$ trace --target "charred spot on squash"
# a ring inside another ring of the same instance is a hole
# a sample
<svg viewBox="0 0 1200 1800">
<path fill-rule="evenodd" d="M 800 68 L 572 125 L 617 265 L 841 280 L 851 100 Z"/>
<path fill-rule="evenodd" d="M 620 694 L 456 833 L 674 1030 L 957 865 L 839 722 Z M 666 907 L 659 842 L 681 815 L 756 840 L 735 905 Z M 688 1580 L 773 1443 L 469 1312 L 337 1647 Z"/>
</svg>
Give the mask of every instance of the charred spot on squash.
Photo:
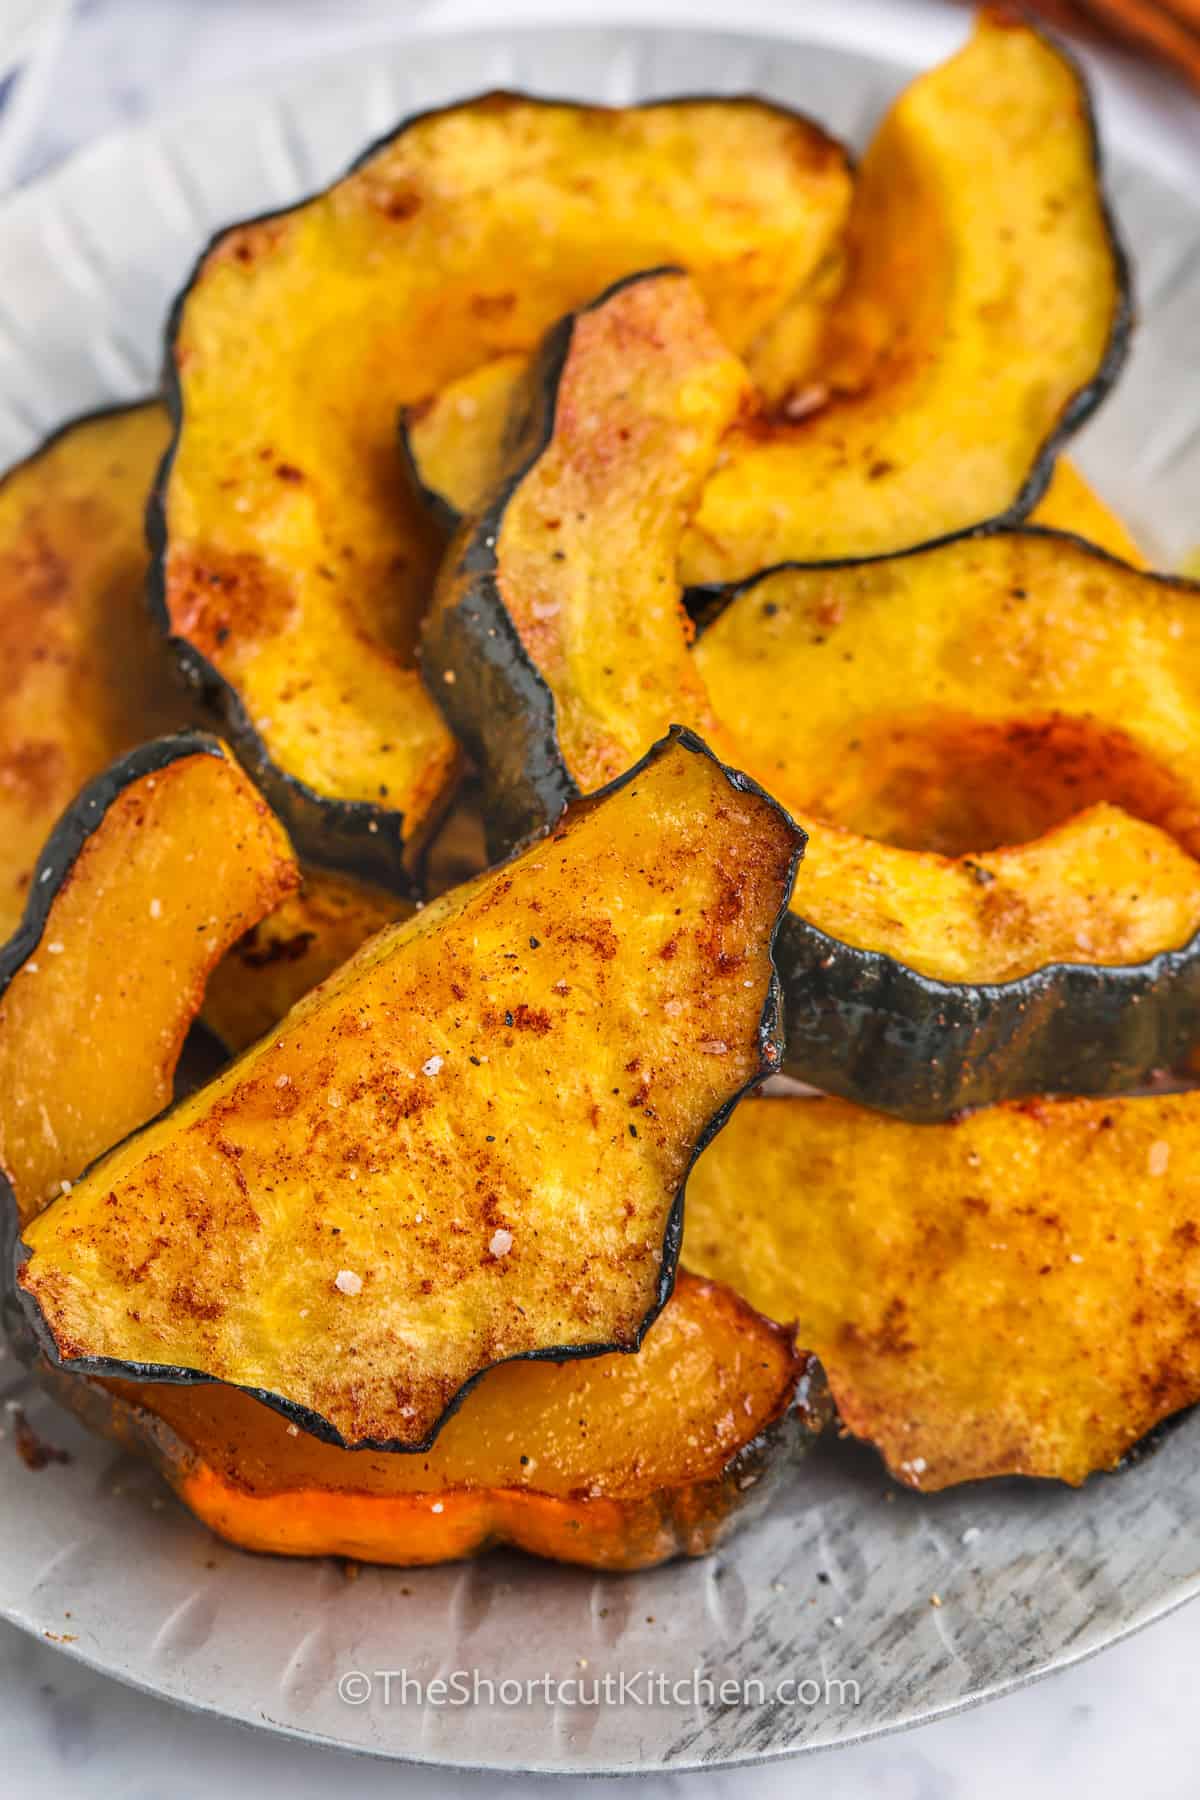
<svg viewBox="0 0 1200 1800">
<path fill-rule="evenodd" d="M 18 1285 L 49 1354 L 76 1372 L 173 1381 L 218 1380 L 247 1389 L 331 1442 L 421 1449 L 480 1371 L 504 1360 L 634 1349 L 671 1290 L 687 1168 L 742 1091 L 779 1063 L 772 945 L 799 855 L 800 833 L 761 791 L 724 769 L 692 735 L 676 731 L 616 785 L 588 801 L 521 857 L 382 932 L 214 1082 L 111 1153 L 28 1227 Z M 668 917 L 684 943 L 670 964 L 650 955 Z M 636 1139 L 626 1129 L 633 1094 L 642 1110 Z M 548 1017 L 550 1030 L 517 1028 L 524 1021 Z M 625 1068 L 635 1048 L 643 1059 L 636 1077 Z"/>
<path fill-rule="evenodd" d="M 413 664 L 413 648 L 442 545 L 395 452 L 395 413 L 502 351 L 531 351 L 553 320 L 618 277 L 671 257 L 688 263 L 733 342 L 746 342 L 806 276 L 840 229 L 849 193 L 844 153 L 805 119 L 757 100 L 686 101 L 613 111 L 493 95 L 411 119 L 330 188 L 285 213 L 232 227 L 209 246 L 174 311 L 168 372 L 175 435 L 150 512 L 158 612 L 187 673 L 223 713 L 226 729 L 308 858 L 393 885 L 405 882 L 458 774 L 455 745 Z M 376 842 L 345 808 L 370 809 Z"/>
<path fill-rule="evenodd" d="M 347 1451 L 290 1430 L 284 1420 L 246 1393 L 220 1386 L 182 1387 L 57 1376 L 51 1391 L 124 1446 L 149 1457 L 197 1516 L 223 1537 L 247 1549 L 293 1555 L 335 1555 L 408 1566 L 458 1559 L 500 1543 L 592 1568 L 646 1568 L 677 1554 L 702 1555 L 755 1512 L 828 1421 L 829 1406 L 821 1372 L 788 1331 L 761 1318 L 727 1289 L 681 1271 L 674 1293 L 634 1357 L 510 1363 L 486 1372 L 422 1458 Z"/>
<path fill-rule="evenodd" d="M 217 740 L 195 733 L 181 733 L 132 751 L 82 791 L 55 829 L 38 862 L 24 921 L 0 956 L 0 1162 L 9 1175 L 21 1220 L 30 1219 L 97 1156 L 160 1111 L 171 1098 L 173 1076 L 188 1028 L 199 1010 L 206 979 L 227 948 L 293 890 L 300 877 L 284 834 L 266 805 Z"/>
<path fill-rule="evenodd" d="M 896 1479 L 925 1491 L 987 1476 L 1021 1474 L 1081 1483 L 1091 1472 L 1114 1467 L 1155 1424 L 1200 1398 L 1200 1361 L 1193 1321 L 1200 1298 L 1200 1096 L 1189 1093 L 1155 1097 L 1048 1101 L 989 1108 L 936 1127 L 907 1124 L 831 1100 L 749 1102 L 701 1161 L 689 1187 L 685 1253 L 690 1267 L 731 1283 L 766 1315 L 795 1321 L 799 1336 L 822 1359 L 845 1428 L 877 1445 Z"/>
<path fill-rule="evenodd" d="M 572 794 L 594 790 L 636 757 L 676 718 L 705 730 L 712 716 L 692 662 L 674 567 L 680 525 L 714 456 L 720 435 L 747 400 L 745 373 L 711 326 L 694 282 L 679 271 L 660 269 L 622 282 L 551 332 L 532 380 L 533 407 L 513 472 L 484 511 L 464 526 L 443 567 L 424 638 L 424 667 L 449 719 L 486 777 L 490 841 L 502 846 L 556 815 Z"/>
<path fill-rule="evenodd" d="M 1030 510 L 1049 478 L 1054 450 L 1103 398 L 1123 360 L 1131 319 L 1126 268 L 1100 189 L 1097 148 L 1084 78 L 1061 51 L 1029 25 L 1003 26 L 985 12 L 964 50 L 910 84 L 887 116 L 862 162 L 849 222 L 847 275 L 812 363 L 819 389 L 807 375 L 793 395 L 793 417 L 765 414 L 731 436 L 681 545 L 681 573 L 687 586 L 729 581 L 787 559 L 814 561 L 887 554 Z M 769 377 L 776 391 L 787 386 L 774 364 Z"/>
</svg>

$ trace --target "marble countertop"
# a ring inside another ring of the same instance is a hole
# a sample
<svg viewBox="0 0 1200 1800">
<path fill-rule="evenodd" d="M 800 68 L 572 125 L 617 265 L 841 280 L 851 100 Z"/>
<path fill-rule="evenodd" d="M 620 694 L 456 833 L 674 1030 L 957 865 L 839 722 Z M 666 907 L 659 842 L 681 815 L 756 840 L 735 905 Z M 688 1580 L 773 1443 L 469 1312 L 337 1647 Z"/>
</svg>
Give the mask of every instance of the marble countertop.
<svg viewBox="0 0 1200 1800">
<path fill-rule="evenodd" d="M 1080 1791 L 1103 1796 L 1133 1789 L 1157 1800 L 1194 1794 L 1200 1751 L 1200 1610 L 1188 1608 L 1093 1660 L 990 1705 L 914 1731 L 826 1756 L 726 1774 L 652 1777 L 654 1792 L 757 1800 L 828 1793 L 881 1800 L 1007 1800 L 1015 1784 L 1027 1800 Z M 405 24 L 498 22 L 487 0 L 124 0 L 40 0 L 50 43 L 19 120 L 0 112 L 0 184 L 29 181 L 96 135 L 264 67 L 395 32 Z M 183 1712 L 108 1681 L 9 1628 L 0 1625 L 0 1736 L 5 1794 L 19 1800 L 62 1788 L 100 1800 L 168 1795 L 177 1800 L 246 1793 L 309 1800 L 350 1779 L 363 1800 L 377 1794 L 497 1796 L 515 1789 L 506 1781 L 367 1763 Z M 1200 116 L 1187 96 L 1113 59 L 1100 68 L 1102 102 L 1132 128 L 1152 114 L 1171 171 L 1195 183 L 1200 166 Z M 655 20 L 740 17 L 742 8 L 669 0 L 641 6 L 558 0 L 556 5 L 506 6 L 505 13 L 594 22 L 602 15 Z M 0 0 L 0 103 L 4 98 L 7 52 L 17 50 L 17 30 L 38 10 L 19 0 Z M 854 0 L 853 29 L 867 37 L 889 0 Z M 818 32 L 832 10 L 827 0 L 776 0 L 791 19 L 806 7 Z M 933 0 L 921 12 L 933 47 L 945 25 L 944 7 Z M 583 1782 L 555 1783 L 555 1793 L 583 1792 Z M 550 1785 L 523 1779 L 519 1792 Z"/>
</svg>

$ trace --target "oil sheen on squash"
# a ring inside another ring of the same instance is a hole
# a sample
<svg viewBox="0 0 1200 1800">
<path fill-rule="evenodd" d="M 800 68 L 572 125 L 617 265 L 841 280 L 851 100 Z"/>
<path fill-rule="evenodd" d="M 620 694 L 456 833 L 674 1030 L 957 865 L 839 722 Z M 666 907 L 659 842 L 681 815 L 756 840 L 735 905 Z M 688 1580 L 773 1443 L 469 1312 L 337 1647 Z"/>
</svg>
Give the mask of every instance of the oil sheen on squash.
<svg viewBox="0 0 1200 1800">
<path fill-rule="evenodd" d="M 1200 1093 L 1097 1100 L 1034 1101 L 990 1108 L 942 1125 L 907 1124 L 833 1100 L 759 1100 L 748 1103 L 700 1162 L 689 1187 L 684 1254 L 690 1267 L 731 1284 L 767 1316 L 791 1321 L 825 1366 L 838 1413 L 849 1431 L 877 1445 L 897 1480 L 927 1491 L 989 1476 L 1020 1474 L 1080 1483 L 1093 1471 L 1112 1468 L 1155 1424 L 1200 1399 L 1200 1344 L 1193 1324 L 1200 1299 Z"/>
<path fill-rule="evenodd" d="M 803 417 L 765 416 L 732 435 L 680 548 L 684 584 L 729 582 L 786 559 L 810 561 L 887 554 L 1029 508 L 1049 473 L 1046 450 L 1100 400 L 1119 368 L 1129 324 L 1124 265 L 1106 216 L 1087 94 L 1080 73 L 1046 38 L 997 8 L 983 13 L 968 46 L 903 92 L 877 132 L 859 173 L 849 226 L 849 269 L 812 376 L 805 376 Z"/>
<path fill-rule="evenodd" d="M 334 1555 L 407 1566 L 451 1561 L 502 1543 L 560 1561 L 607 1569 L 645 1568 L 678 1554 L 705 1555 L 763 1499 L 827 1422 L 828 1406 L 820 1372 L 785 1329 L 765 1321 L 725 1288 L 681 1272 L 674 1293 L 636 1355 L 557 1362 L 514 1362 L 486 1372 L 424 1457 L 352 1452 L 289 1431 L 285 1421 L 250 1396 L 228 1387 L 103 1383 L 112 1415 L 103 1421 L 110 1435 L 149 1455 L 193 1512 L 221 1536 L 247 1549 L 301 1556 Z"/>
<path fill-rule="evenodd" d="M 177 309 L 171 361 L 180 426 L 155 516 L 164 620 L 192 671 L 223 697 L 302 849 L 329 862 L 306 834 L 319 831 L 321 799 L 372 807 L 384 837 L 401 816 L 410 854 L 435 821 L 456 767 L 453 741 L 413 667 L 413 649 L 442 542 L 405 483 L 395 440 L 397 412 L 502 351 L 531 351 L 552 321 L 630 271 L 676 259 L 692 269 L 730 343 L 744 345 L 803 280 L 841 228 L 849 190 L 844 153 L 805 119 L 757 100 L 688 101 L 613 111 L 493 95 L 413 119 L 327 191 L 289 211 L 231 228 L 208 249 Z"/>
<path fill-rule="evenodd" d="M 22 1221 L 30 1218 L 100 1154 L 167 1105 L 183 1040 L 200 1006 L 205 980 L 227 949 L 296 887 L 300 876 L 285 835 L 260 795 L 216 740 L 190 732 L 132 751 L 80 794 L 39 860 L 26 923 L 0 955 L 0 1163 L 8 1173 Z"/>
<path fill-rule="evenodd" d="M 693 736 L 676 732 L 613 788 L 580 808 L 525 855 L 384 931 L 218 1079 L 112 1153 L 28 1227 L 19 1283 L 56 1358 L 79 1373 L 221 1380 L 259 1392 L 302 1426 L 341 1443 L 420 1449 L 480 1371 L 509 1358 L 633 1349 L 671 1291 L 685 1177 L 693 1158 L 745 1087 L 779 1064 L 772 943 L 803 840 L 775 804 L 723 768 Z"/>
</svg>

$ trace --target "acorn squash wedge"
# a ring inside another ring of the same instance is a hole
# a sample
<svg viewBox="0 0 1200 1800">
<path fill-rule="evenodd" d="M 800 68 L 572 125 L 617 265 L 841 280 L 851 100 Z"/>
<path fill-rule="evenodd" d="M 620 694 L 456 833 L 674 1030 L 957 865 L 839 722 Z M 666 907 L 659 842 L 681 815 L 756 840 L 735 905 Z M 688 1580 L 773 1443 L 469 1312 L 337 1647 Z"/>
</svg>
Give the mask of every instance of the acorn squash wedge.
<svg viewBox="0 0 1200 1800">
<path fill-rule="evenodd" d="M 896 1480 L 927 1491 L 982 1477 L 1019 1474 L 1079 1484 L 1093 1471 L 1113 1468 L 1156 1424 L 1200 1398 L 1200 1093 L 1102 1099 L 1040 1100 L 988 1108 L 940 1125 L 913 1125 L 832 1100 L 771 1099 L 748 1102 L 701 1161 L 689 1186 L 684 1253 L 689 1267 L 730 1283 L 766 1315 L 790 1321 L 822 1362 L 845 1430 L 876 1444 Z"/>
<path fill-rule="evenodd" d="M 360 1561 L 415 1566 L 455 1560 L 500 1544 L 595 1569 L 626 1570 L 653 1566 L 675 1555 L 705 1555 L 761 1510 L 829 1419 L 827 1391 L 815 1360 L 794 1348 L 791 1332 L 761 1318 L 727 1289 L 681 1271 L 673 1294 L 635 1356 L 510 1363 L 484 1374 L 423 1458 L 348 1451 L 291 1431 L 279 1415 L 236 1388 L 104 1381 L 52 1372 L 50 1391 L 97 1429 L 152 1461 L 195 1515 L 225 1539 L 246 1549 L 298 1556 L 340 1555 Z"/>
<path fill-rule="evenodd" d="M 686 586 L 727 582 L 783 560 L 821 561 L 884 555 L 1029 512 L 1049 478 L 1054 452 L 1104 397 L 1122 364 L 1131 322 L 1127 271 L 1104 201 L 1094 127 L 1084 78 L 1060 48 L 1014 14 L 997 7 L 985 9 L 966 48 L 907 87 L 885 118 L 859 170 L 850 220 L 847 278 L 811 370 L 802 375 L 803 416 L 765 415 L 731 434 L 680 546 L 680 567 Z"/>
<path fill-rule="evenodd" d="M 1200 1033 L 1200 587 L 1139 572 L 1068 536 L 1028 529 L 949 544 L 906 557 L 828 569 L 784 569 L 743 585 L 699 638 L 694 654 L 712 702 L 746 767 L 797 813 L 811 840 L 780 951 L 788 1009 L 788 1070 L 820 1087 L 911 1118 L 941 1118 L 961 1107 L 1036 1091 L 1114 1092 L 1181 1058 Z"/>
<path fill-rule="evenodd" d="M 341 181 L 296 208 L 227 229 L 206 251 L 175 309 L 167 368 L 175 435 L 150 516 L 158 613 L 191 677 L 224 709 L 227 731 L 306 855 L 386 883 L 410 867 L 454 784 L 456 748 L 413 665 L 413 650 L 442 541 L 405 484 L 394 441 L 396 412 L 503 350 L 532 350 L 553 320 L 621 275 L 672 257 L 691 267 L 731 344 L 745 343 L 789 296 L 840 231 L 849 195 L 844 153 L 804 118 L 754 99 L 686 100 L 615 111 L 495 94 L 414 118 L 370 151 Z"/>
<path fill-rule="evenodd" d="M 9 687 L 0 721 L 0 934 L 7 936 L 20 920 L 35 860 L 61 813 L 81 788 L 126 750 L 168 732 L 197 727 L 200 715 L 146 609 L 145 504 L 170 432 L 165 409 L 154 400 L 85 416 L 68 424 L 0 481 L 0 639 L 9 646 Z M 205 996 L 205 1022 L 234 1049 L 267 1028 L 387 919 L 397 917 L 410 903 L 310 864 L 301 887 L 290 891 L 274 917 L 253 927 L 251 939 L 233 948 L 230 967 L 213 971 Z"/>
<path fill-rule="evenodd" d="M 157 740 L 128 753 L 82 790 L 52 833 L 36 865 L 23 922 L 0 954 L 0 1164 L 8 1173 L 21 1221 L 28 1221 L 102 1153 L 167 1105 L 183 1040 L 199 1009 L 206 978 L 230 945 L 297 887 L 300 875 L 281 825 L 218 740 L 192 731 Z"/>
<path fill-rule="evenodd" d="M 577 794 L 593 791 L 646 749 L 673 719 L 710 733 L 714 719 L 692 660 L 674 563 L 681 524 L 715 455 L 718 439 L 747 397 L 745 370 L 714 331 L 694 281 L 679 270 L 656 270 L 622 281 L 549 333 L 530 379 L 528 418 L 509 473 L 483 511 L 463 526 L 444 562 L 423 637 L 423 665 L 447 717 L 483 775 L 489 846 L 500 851 L 555 818 Z"/>
<path fill-rule="evenodd" d="M 219 1380 L 248 1390 L 304 1429 L 346 1446 L 423 1450 L 475 1377 L 495 1362 L 635 1350 L 672 1289 L 687 1169 L 746 1087 L 779 1066 L 778 995 L 770 951 L 803 841 L 784 813 L 686 732 L 675 731 L 638 765 L 519 858 L 384 931 L 221 1076 L 109 1155 L 25 1228 L 16 1278 L 21 1299 L 48 1358 L 75 1373 L 188 1383 Z"/>
</svg>

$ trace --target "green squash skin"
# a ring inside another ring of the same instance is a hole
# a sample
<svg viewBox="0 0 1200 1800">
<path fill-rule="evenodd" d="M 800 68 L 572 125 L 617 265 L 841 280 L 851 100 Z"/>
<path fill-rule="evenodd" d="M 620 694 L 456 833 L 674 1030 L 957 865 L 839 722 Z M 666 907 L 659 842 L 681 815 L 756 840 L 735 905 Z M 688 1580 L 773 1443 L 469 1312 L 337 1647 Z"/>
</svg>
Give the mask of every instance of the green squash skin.
<svg viewBox="0 0 1200 1800">
<path fill-rule="evenodd" d="M 1175 1067 L 1200 1036 L 1200 935 L 1139 965 L 1110 967 L 1055 963 L 1005 983 L 940 983 L 882 953 L 862 950 L 830 938 L 793 912 L 780 933 L 778 959 L 785 998 L 786 1046 L 784 1073 L 827 1092 L 914 1122 L 942 1122 L 966 1108 L 1040 1094 L 1105 1095 L 1134 1089 L 1157 1070 Z"/>
<path fill-rule="evenodd" d="M 147 600 L 152 618 L 166 638 L 184 680 L 216 720 L 239 761 L 282 822 L 299 855 L 309 863 L 348 874 L 405 898 L 419 898 L 413 860 L 440 823 L 433 818 L 417 846 L 406 837 L 404 814 L 394 809 L 322 795 L 272 762 L 264 742 L 253 725 L 238 692 L 192 644 L 172 632 L 166 597 L 166 554 L 168 545 L 165 498 L 182 417 L 182 400 L 177 378 L 168 374 L 167 399 L 174 435 L 160 466 L 147 506 L 146 531 L 151 559 L 147 582 Z M 174 302 L 167 340 L 172 342 L 191 284 Z"/>
<path fill-rule="evenodd" d="M 941 1122 L 966 1108 L 1041 1094 L 1104 1095 L 1139 1086 L 1155 1073 L 1176 1067 L 1200 1040 L 1200 931 L 1184 944 L 1132 965 L 1051 963 L 1008 981 L 972 984 L 934 980 L 887 954 L 855 947 L 827 935 L 793 912 L 780 932 L 778 958 L 784 990 L 786 1034 L 785 1073 L 831 1094 L 916 1122 Z M 732 601 L 781 568 L 855 567 L 855 558 L 835 564 L 782 564 L 732 585 L 705 591 L 696 628 L 702 633 Z M 972 536 L 1008 535 L 1066 540 L 1100 562 L 1126 569 L 1122 560 L 1073 534 L 1027 524 L 1012 532 L 990 527 Z M 1138 571 L 1142 578 L 1200 595 L 1200 581 Z M 905 560 L 937 547 L 926 545 L 900 554 Z"/>
<path fill-rule="evenodd" d="M 748 778 L 726 768 L 695 733 L 675 725 L 629 770 L 580 804 L 589 807 L 637 780 L 644 770 L 675 746 L 710 760 L 733 789 L 760 797 L 788 827 L 794 841 L 780 908 L 767 935 L 771 972 L 757 1029 L 758 1065 L 742 1086 L 712 1114 L 700 1130 L 667 1216 L 655 1295 L 631 1342 L 552 1346 L 507 1359 L 564 1361 L 617 1353 L 635 1353 L 673 1292 L 682 1239 L 686 1185 L 696 1161 L 727 1121 L 739 1101 L 780 1069 L 783 1055 L 782 1002 L 775 952 L 806 838 L 782 807 Z M 6 1330 L 25 1361 L 40 1357 L 49 1367 L 74 1376 L 92 1376 L 196 1386 L 216 1379 L 197 1370 L 170 1364 L 149 1364 L 106 1357 L 62 1358 L 34 1297 L 16 1284 L 17 1272 L 32 1253 L 21 1239 L 15 1199 L 0 1170 L 1 1250 L 0 1287 Z M 50 865 L 58 877 L 36 882 L 26 923 L 0 956 L 0 994 L 36 944 L 51 902 L 87 834 L 127 783 L 163 763 L 139 761 L 156 753 L 167 762 L 201 744 L 220 754 L 218 742 L 195 733 L 183 733 L 130 753 L 89 786 L 61 822 L 50 842 L 73 846 L 65 863 L 57 851 Z M 312 1436 L 339 1447 L 400 1454 L 422 1454 L 430 1449 L 443 1425 L 487 1369 L 478 1371 L 456 1392 L 421 1443 L 367 1439 L 349 1445 L 332 1423 L 315 1411 L 264 1389 L 247 1387 L 244 1391 Z M 39 915 L 42 925 L 30 936 Z"/>
</svg>

